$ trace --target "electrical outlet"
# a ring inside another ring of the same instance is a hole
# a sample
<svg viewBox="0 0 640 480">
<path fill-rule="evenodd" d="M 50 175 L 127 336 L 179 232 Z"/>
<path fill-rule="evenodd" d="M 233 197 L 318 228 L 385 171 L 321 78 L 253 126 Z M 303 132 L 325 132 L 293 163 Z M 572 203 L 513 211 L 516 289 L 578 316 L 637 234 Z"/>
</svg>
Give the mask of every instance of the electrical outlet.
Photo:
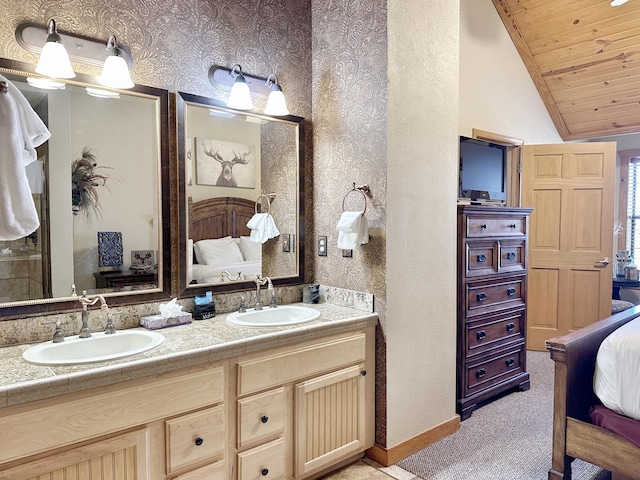
<svg viewBox="0 0 640 480">
<path fill-rule="evenodd" d="M 319 236 L 318 239 L 318 256 L 327 256 L 327 236 Z"/>
</svg>

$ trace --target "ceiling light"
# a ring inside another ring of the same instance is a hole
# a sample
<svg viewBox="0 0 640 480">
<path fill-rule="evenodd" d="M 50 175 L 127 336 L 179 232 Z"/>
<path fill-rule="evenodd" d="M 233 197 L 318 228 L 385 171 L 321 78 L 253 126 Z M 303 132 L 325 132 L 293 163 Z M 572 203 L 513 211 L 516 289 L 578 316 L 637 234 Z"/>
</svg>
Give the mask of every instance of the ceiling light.
<svg viewBox="0 0 640 480">
<path fill-rule="evenodd" d="M 112 88 L 125 89 L 131 88 L 135 85 L 130 76 L 128 64 L 121 53 L 117 43 L 116 37 L 112 35 L 107 42 L 107 57 L 104 63 L 102 74 L 98 77 L 98 81 L 101 85 Z"/>
<path fill-rule="evenodd" d="M 267 103 L 264 111 L 266 115 L 281 116 L 289 115 L 289 113 L 284 95 L 278 82 L 275 74 L 270 74 L 265 83 L 267 87 L 271 88 L 267 101 Z"/>
<path fill-rule="evenodd" d="M 57 31 L 56 23 L 54 19 L 50 19 L 48 23 L 48 28 L 46 41 L 42 49 L 39 61 L 35 71 L 39 74 L 56 78 L 74 78 L 75 74 L 71 66 L 68 53 L 61 41 L 61 38 Z"/>
<path fill-rule="evenodd" d="M 239 110 L 249 110 L 254 108 L 249 87 L 243 74 L 240 65 L 236 64 L 231 70 L 230 75 L 235 78 L 227 103 L 228 107 Z"/>
<path fill-rule="evenodd" d="M 619 6 L 624 4 L 629 0 L 611 0 L 610 5 L 613 6 Z"/>
</svg>

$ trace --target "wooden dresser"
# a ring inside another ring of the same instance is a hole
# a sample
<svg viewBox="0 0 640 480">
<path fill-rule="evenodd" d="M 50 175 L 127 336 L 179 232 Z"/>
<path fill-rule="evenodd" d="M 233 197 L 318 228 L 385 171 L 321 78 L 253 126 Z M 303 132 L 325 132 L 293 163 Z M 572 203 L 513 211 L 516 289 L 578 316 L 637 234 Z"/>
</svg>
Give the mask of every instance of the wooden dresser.
<svg viewBox="0 0 640 480">
<path fill-rule="evenodd" d="M 478 404 L 511 389 L 527 390 L 530 386 L 529 375 L 526 370 L 526 350 L 525 346 L 527 275 L 527 237 L 529 216 L 532 209 L 488 206 L 458 205 L 457 274 L 458 303 L 457 316 L 457 401 L 456 410 L 463 420 L 469 417 Z"/>
</svg>

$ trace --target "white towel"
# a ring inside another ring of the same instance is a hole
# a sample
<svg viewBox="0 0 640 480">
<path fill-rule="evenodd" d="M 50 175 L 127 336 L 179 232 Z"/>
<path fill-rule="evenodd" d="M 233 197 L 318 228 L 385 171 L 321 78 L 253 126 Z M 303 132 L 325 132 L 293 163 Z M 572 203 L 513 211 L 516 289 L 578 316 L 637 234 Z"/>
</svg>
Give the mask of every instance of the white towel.
<svg viewBox="0 0 640 480">
<path fill-rule="evenodd" d="M 363 212 L 343 212 L 336 228 L 338 231 L 338 239 L 337 244 L 338 248 L 345 250 L 350 250 L 354 249 L 358 246 L 369 242 L 368 225 L 367 219 Z"/>
<path fill-rule="evenodd" d="M 50 137 L 50 133 L 19 90 L 1 74 L 0 81 L 6 82 L 8 87 L 8 93 L 0 94 L 0 240 L 14 240 L 25 237 L 36 230 L 39 225 L 39 221 L 29 186 L 25 166 L 37 159 L 36 148 Z"/>
<path fill-rule="evenodd" d="M 256 213 L 247 223 L 247 227 L 251 229 L 249 240 L 254 243 L 264 243 L 271 238 L 274 238 L 280 235 L 280 233 L 275 224 L 273 217 L 268 213 Z"/>
</svg>

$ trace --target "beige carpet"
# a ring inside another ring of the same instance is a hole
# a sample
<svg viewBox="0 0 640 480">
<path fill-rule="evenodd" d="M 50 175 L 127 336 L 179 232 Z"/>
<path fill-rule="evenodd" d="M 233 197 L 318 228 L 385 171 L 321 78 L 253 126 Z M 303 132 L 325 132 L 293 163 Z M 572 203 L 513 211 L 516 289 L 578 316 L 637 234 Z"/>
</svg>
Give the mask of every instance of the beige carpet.
<svg viewBox="0 0 640 480">
<path fill-rule="evenodd" d="M 524 392 L 514 392 L 487 404 L 474 411 L 470 418 L 462 422 L 458 432 L 398 462 L 398 466 L 425 480 L 545 480 L 551 463 L 553 392 L 553 362 L 547 352 L 527 352 L 527 366 L 531 379 L 531 390 Z M 610 480 L 610 473 L 576 459 L 573 463 L 573 480 Z"/>
</svg>

